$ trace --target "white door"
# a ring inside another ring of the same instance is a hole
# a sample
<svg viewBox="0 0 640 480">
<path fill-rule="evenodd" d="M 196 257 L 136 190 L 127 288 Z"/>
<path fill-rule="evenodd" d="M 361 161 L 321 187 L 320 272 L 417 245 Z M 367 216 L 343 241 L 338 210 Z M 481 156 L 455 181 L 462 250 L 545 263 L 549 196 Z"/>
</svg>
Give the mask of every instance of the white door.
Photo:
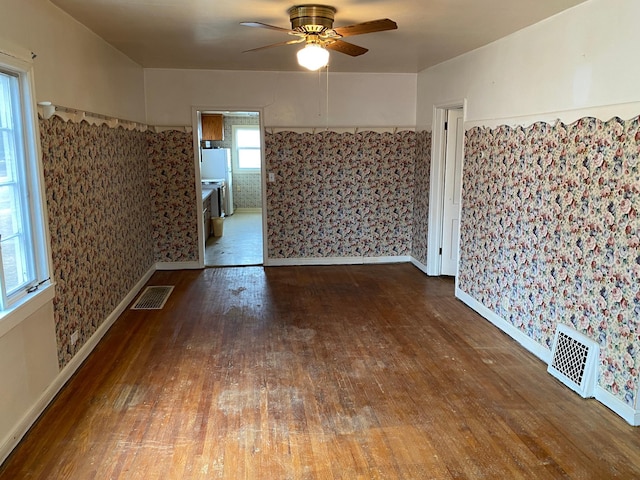
<svg viewBox="0 0 640 480">
<path fill-rule="evenodd" d="M 445 175 L 444 190 L 443 223 L 441 266 L 441 275 L 447 275 L 456 276 L 458 264 L 459 230 L 463 156 L 464 130 L 462 109 L 447 110 L 447 122 L 445 156 Z"/>
</svg>

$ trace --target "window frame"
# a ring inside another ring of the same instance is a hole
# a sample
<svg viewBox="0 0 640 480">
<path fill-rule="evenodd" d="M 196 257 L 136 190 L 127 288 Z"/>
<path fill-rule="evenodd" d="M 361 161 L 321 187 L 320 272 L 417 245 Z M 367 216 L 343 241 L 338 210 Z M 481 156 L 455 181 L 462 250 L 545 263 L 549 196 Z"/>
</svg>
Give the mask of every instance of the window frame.
<svg viewBox="0 0 640 480">
<path fill-rule="evenodd" d="M 22 217 L 29 225 L 25 232 L 28 237 L 26 244 L 30 252 L 33 274 L 28 283 L 10 295 L 4 295 L 4 273 L 2 273 L 2 295 L 0 299 L 0 336 L 53 298 L 54 294 L 53 283 L 50 278 L 52 266 L 44 186 L 44 179 L 35 93 L 32 61 L 29 56 L 6 52 L 0 45 L 0 70 L 4 74 L 15 76 L 18 82 L 18 97 L 20 105 L 20 142 L 23 153 L 20 169 L 23 176 L 21 183 L 21 194 L 24 202 Z"/>
<path fill-rule="evenodd" d="M 233 140 L 232 144 L 233 148 L 233 165 L 234 173 L 258 173 L 261 171 L 261 167 L 255 168 L 241 168 L 239 164 L 239 150 L 258 150 L 261 166 L 262 162 L 261 154 L 262 148 L 261 149 L 262 140 L 260 133 L 260 125 L 232 125 L 232 132 Z M 258 147 L 239 147 L 237 139 L 238 131 L 242 130 L 253 130 L 258 131 L 259 137 Z"/>
</svg>

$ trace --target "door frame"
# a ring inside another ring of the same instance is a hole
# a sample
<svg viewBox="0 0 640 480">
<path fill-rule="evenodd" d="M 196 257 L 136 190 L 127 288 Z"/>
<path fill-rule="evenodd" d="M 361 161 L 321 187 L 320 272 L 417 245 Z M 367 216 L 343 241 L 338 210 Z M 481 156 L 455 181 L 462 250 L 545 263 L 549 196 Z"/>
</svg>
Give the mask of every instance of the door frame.
<svg viewBox="0 0 640 480">
<path fill-rule="evenodd" d="M 445 125 L 448 110 L 463 109 L 463 123 L 466 119 L 467 107 L 466 98 L 434 104 L 433 109 L 431 157 L 429 195 L 429 203 L 426 274 L 434 276 L 440 276 L 442 264 L 440 250 L 443 232 L 444 196 L 446 145 L 446 136 Z"/>
<path fill-rule="evenodd" d="M 198 260 L 199 268 L 205 268 L 205 252 L 204 227 L 201 220 L 203 215 L 202 203 L 202 185 L 200 179 L 200 140 L 202 136 L 201 121 L 201 113 L 221 113 L 248 112 L 258 112 L 261 144 L 260 150 L 261 160 L 261 203 L 263 256 L 263 265 L 268 264 L 267 233 L 266 190 L 266 177 L 265 140 L 264 109 L 260 107 L 234 106 L 201 106 L 192 106 L 193 156 L 195 177 L 194 178 L 196 193 L 197 203 L 196 207 L 198 220 L 197 224 L 198 238 Z"/>
</svg>

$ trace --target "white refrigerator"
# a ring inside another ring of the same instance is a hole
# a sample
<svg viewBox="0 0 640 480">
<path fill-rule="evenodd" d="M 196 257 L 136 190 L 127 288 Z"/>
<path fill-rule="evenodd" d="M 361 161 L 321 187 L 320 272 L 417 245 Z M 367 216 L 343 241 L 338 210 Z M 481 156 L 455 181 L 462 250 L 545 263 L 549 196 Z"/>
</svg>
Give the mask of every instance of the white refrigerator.
<svg viewBox="0 0 640 480">
<path fill-rule="evenodd" d="M 211 183 L 220 182 L 224 182 L 225 188 L 225 193 L 223 201 L 223 208 L 226 215 L 232 215 L 234 210 L 233 207 L 232 171 L 230 149 L 226 148 L 214 148 L 210 149 L 202 148 L 201 165 L 200 164 L 202 182 Z"/>
</svg>

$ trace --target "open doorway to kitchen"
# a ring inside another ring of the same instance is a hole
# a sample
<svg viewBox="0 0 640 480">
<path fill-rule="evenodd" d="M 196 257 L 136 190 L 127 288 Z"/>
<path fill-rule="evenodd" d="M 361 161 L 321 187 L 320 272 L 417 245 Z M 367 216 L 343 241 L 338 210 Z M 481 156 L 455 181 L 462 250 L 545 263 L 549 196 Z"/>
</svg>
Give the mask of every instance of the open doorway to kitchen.
<svg viewBox="0 0 640 480">
<path fill-rule="evenodd" d="M 199 108 L 194 110 L 194 120 L 197 126 L 197 179 L 202 198 L 201 215 L 202 221 L 199 229 L 201 265 L 209 267 L 263 265 L 264 259 L 263 178 L 262 129 L 260 111 L 245 110 Z"/>
</svg>

